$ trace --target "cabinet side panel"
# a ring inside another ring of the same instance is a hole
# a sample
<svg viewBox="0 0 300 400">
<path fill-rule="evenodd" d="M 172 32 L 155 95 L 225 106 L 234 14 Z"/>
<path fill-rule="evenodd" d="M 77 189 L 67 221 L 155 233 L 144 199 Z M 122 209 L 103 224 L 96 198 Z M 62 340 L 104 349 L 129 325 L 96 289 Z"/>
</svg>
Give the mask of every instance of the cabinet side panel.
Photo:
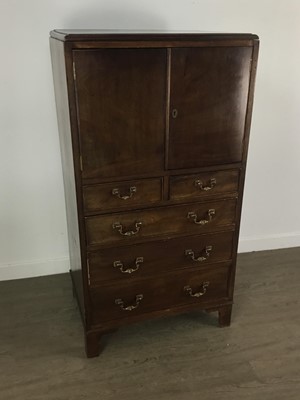
<svg viewBox="0 0 300 400">
<path fill-rule="evenodd" d="M 68 95 L 67 84 L 65 60 L 64 43 L 50 38 L 50 43 L 53 73 L 55 96 L 59 133 L 64 183 L 66 210 L 68 230 L 68 234 L 71 274 L 79 305 L 84 320 L 85 320 L 82 271 L 79 228 L 78 223 L 78 219 L 76 193 L 72 144 Z"/>
<path fill-rule="evenodd" d="M 246 169 L 248 153 L 249 140 L 254 96 L 255 83 L 257 67 L 259 48 L 259 40 L 255 40 L 253 46 L 251 61 L 251 65 L 249 87 L 247 106 L 247 110 L 245 120 L 245 131 L 243 145 L 243 153 L 242 166 L 240 175 L 239 188 L 239 197 L 237 205 L 236 214 L 236 229 L 235 236 L 233 242 L 233 272 L 231 276 L 230 287 L 230 297 L 232 298 L 234 290 L 234 286 L 236 269 L 237 255 L 239 239 L 241 216 L 243 200 L 245 178 L 246 174 Z"/>
</svg>

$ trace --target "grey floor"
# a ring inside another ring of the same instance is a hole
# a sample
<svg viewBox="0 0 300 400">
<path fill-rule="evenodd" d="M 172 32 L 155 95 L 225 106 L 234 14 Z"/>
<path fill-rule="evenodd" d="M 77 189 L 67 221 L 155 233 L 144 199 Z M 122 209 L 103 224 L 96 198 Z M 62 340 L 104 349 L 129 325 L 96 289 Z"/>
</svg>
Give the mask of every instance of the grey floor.
<svg viewBox="0 0 300 400">
<path fill-rule="evenodd" d="M 239 256 L 233 317 L 231 328 L 217 328 L 216 314 L 194 313 L 152 321 L 124 328 L 106 338 L 106 347 L 99 358 L 85 359 L 81 323 L 76 305 L 72 297 L 69 275 L 59 275 L 0 283 L 0 400 L 50 399 L 145 400 L 183 399 L 192 400 L 233 400 L 237 399 L 266 400 L 300 400 L 300 248 L 290 249 L 243 254 Z"/>
</svg>

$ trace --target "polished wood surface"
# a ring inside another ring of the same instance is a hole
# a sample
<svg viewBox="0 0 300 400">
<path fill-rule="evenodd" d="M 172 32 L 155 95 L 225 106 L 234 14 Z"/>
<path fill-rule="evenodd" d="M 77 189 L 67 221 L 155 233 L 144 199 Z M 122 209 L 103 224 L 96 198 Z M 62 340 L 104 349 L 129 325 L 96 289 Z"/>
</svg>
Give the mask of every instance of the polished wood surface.
<svg viewBox="0 0 300 400">
<path fill-rule="evenodd" d="M 166 51 L 161 49 L 150 50 L 140 49 L 104 49 L 106 50 L 90 51 L 82 50 L 74 52 L 74 66 L 76 77 L 76 92 L 82 163 L 82 178 L 96 178 L 122 176 L 150 171 L 155 172 L 163 169 L 164 161 L 165 98 L 166 72 Z"/>
<path fill-rule="evenodd" d="M 200 268 L 218 262 L 230 260 L 232 256 L 232 246 L 234 231 L 184 237 L 139 244 L 128 247 L 127 246 L 102 249 L 98 251 L 90 252 L 88 255 L 90 286 L 101 286 L 103 282 L 108 281 L 117 280 L 120 282 L 131 281 L 184 268 Z M 196 261 L 194 261 L 188 251 L 193 250 Z"/>
<path fill-rule="evenodd" d="M 169 151 L 168 168 L 172 169 L 232 163 L 242 161 L 243 143 L 249 84 L 252 52 L 252 48 L 238 48 L 225 48 L 177 49 L 171 49 L 171 71 L 170 116 Z"/>
<path fill-rule="evenodd" d="M 230 193 L 238 193 L 239 169 L 234 169 L 236 170 L 204 172 L 200 172 L 197 174 L 181 176 L 172 176 L 170 179 L 170 200 L 179 200 L 183 201 L 191 199 L 195 200 L 199 200 L 208 196 L 210 197 L 216 195 Z"/>
<path fill-rule="evenodd" d="M 217 303 L 228 300 L 228 276 L 230 269 L 229 265 L 224 265 L 209 269 L 189 271 L 177 271 L 165 276 L 157 275 L 155 279 L 148 279 L 130 283 L 116 282 L 114 286 L 102 286 L 101 289 L 91 289 L 91 299 L 94 311 L 93 318 L 95 325 L 100 324 L 105 321 L 126 319 L 158 309 L 163 310 L 170 307 L 175 308 L 180 305 L 193 303 L 205 308 L 207 305 L 212 306 L 212 303 Z M 200 293 L 200 297 L 192 297 L 185 289 L 186 286 L 190 287 L 193 295 Z M 123 304 L 119 305 L 115 303 L 118 299 L 122 300 Z M 130 306 L 137 307 L 131 310 L 122 309 Z M 136 298 L 139 295 L 143 296 L 139 302 Z M 203 283 L 209 285 L 203 290 Z"/>
<path fill-rule="evenodd" d="M 207 203 L 200 203 L 159 208 L 151 210 L 136 211 L 127 213 L 121 213 L 91 217 L 86 218 L 87 245 L 127 244 L 139 242 L 146 238 L 159 237 L 166 235 L 175 235 L 198 234 L 227 228 L 231 229 L 234 225 L 235 221 L 236 203 L 235 198 L 230 200 L 214 201 Z M 196 217 L 196 222 L 204 221 L 204 224 L 195 223 L 193 218 L 188 216 L 189 213 L 195 213 Z M 122 226 L 122 235 L 116 226 L 118 223 Z M 209 214 L 210 209 L 215 211 L 210 220 Z M 131 235 L 125 235 L 130 231 L 135 232 Z"/>
<path fill-rule="evenodd" d="M 154 179 L 147 179 L 131 181 L 124 181 L 105 184 L 93 185 L 83 187 L 83 193 L 84 211 L 88 213 L 106 211 L 114 209 L 123 209 L 158 203 L 162 200 L 162 179 L 158 178 Z"/>
<path fill-rule="evenodd" d="M 71 252 L 71 270 L 74 292 L 80 303 L 85 331 L 86 352 L 88 357 L 97 356 L 100 350 L 99 341 L 102 335 L 123 325 L 151 318 L 199 309 L 218 312 L 220 326 L 229 326 L 233 301 L 237 249 L 258 50 L 258 37 L 252 34 L 150 33 L 133 32 L 51 31 L 51 41 L 55 86 L 61 138 L 64 173 L 71 181 L 65 185 L 66 196 L 75 216 L 68 224 L 70 246 L 75 246 L 78 258 L 73 261 Z M 206 285 L 205 277 L 210 278 L 213 284 Z M 183 301 L 182 284 L 186 286 Z"/>
</svg>

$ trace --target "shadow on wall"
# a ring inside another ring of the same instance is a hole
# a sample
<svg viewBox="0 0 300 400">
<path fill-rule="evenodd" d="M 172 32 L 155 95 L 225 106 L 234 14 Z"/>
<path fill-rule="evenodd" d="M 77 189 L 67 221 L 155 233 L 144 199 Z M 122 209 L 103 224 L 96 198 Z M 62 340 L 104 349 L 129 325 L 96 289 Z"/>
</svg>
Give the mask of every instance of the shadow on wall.
<svg viewBox="0 0 300 400">
<path fill-rule="evenodd" d="M 141 8 L 123 5 L 116 1 L 111 1 L 106 3 L 97 1 L 94 6 L 90 5 L 90 7 L 76 10 L 76 14 L 67 16 L 63 28 L 66 29 L 133 29 L 159 29 L 163 30 L 167 29 L 166 21 L 159 15 L 154 13 L 151 9 L 147 10 L 145 7 Z"/>
</svg>

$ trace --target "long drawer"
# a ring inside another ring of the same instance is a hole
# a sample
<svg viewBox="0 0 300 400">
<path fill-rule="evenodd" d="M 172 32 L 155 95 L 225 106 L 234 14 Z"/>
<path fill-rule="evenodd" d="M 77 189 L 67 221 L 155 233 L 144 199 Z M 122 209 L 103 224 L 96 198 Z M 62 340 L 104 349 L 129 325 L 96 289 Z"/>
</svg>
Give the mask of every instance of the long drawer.
<svg viewBox="0 0 300 400">
<path fill-rule="evenodd" d="M 167 309 L 186 304 L 198 304 L 202 306 L 212 301 L 217 302 L 228 299 L 229 293 L 228 289 L 231 269 L 229 264 L 206 270 L 198 270 L 190 272 L 182 272 L 172 273 L 171 275 L 159 276 L 154 279 L 146 279 L 142 281 L 135 281 L 129 285 L 118 283 L 117 285 L 91 289 L 90 294 L 93 312 L 92 319 L 94 326 L 110 320 L 127 318 L 136 315 L 140 315 L 148 312 Z"/>
<path fill-rule="evenodd" d="M 232 256 L 232 249 L 233 231 L 209 234 L 185 237 L 139 244 L 114 248 L 110 248 L 88 253 L 88 262 L 90 285 L 92 287 L 99 285 L 103 282 L 117 279 L 123 282 L 132 282 L 135 278 L 139 279 L 184 268 L 200 267 L 217 262 L 230 260 Z"/>
<path fill-rule="evenodd" d="M 221 200 L 212 202 L 190 204 L 188 205 L 163 207 L 126 213 L 117 213 L 86 218 L 86 227 L 87 241 L 88 245 L 95 245 L 100 244 L 104 245 L 121 243 L 124 244 L 137 242 L 147 238 L 168 235 L 172 235 L 199 234 L 213 231 L 218 228 L 234 227 L 236 208 L 236 199 Z"/>
</svg>

